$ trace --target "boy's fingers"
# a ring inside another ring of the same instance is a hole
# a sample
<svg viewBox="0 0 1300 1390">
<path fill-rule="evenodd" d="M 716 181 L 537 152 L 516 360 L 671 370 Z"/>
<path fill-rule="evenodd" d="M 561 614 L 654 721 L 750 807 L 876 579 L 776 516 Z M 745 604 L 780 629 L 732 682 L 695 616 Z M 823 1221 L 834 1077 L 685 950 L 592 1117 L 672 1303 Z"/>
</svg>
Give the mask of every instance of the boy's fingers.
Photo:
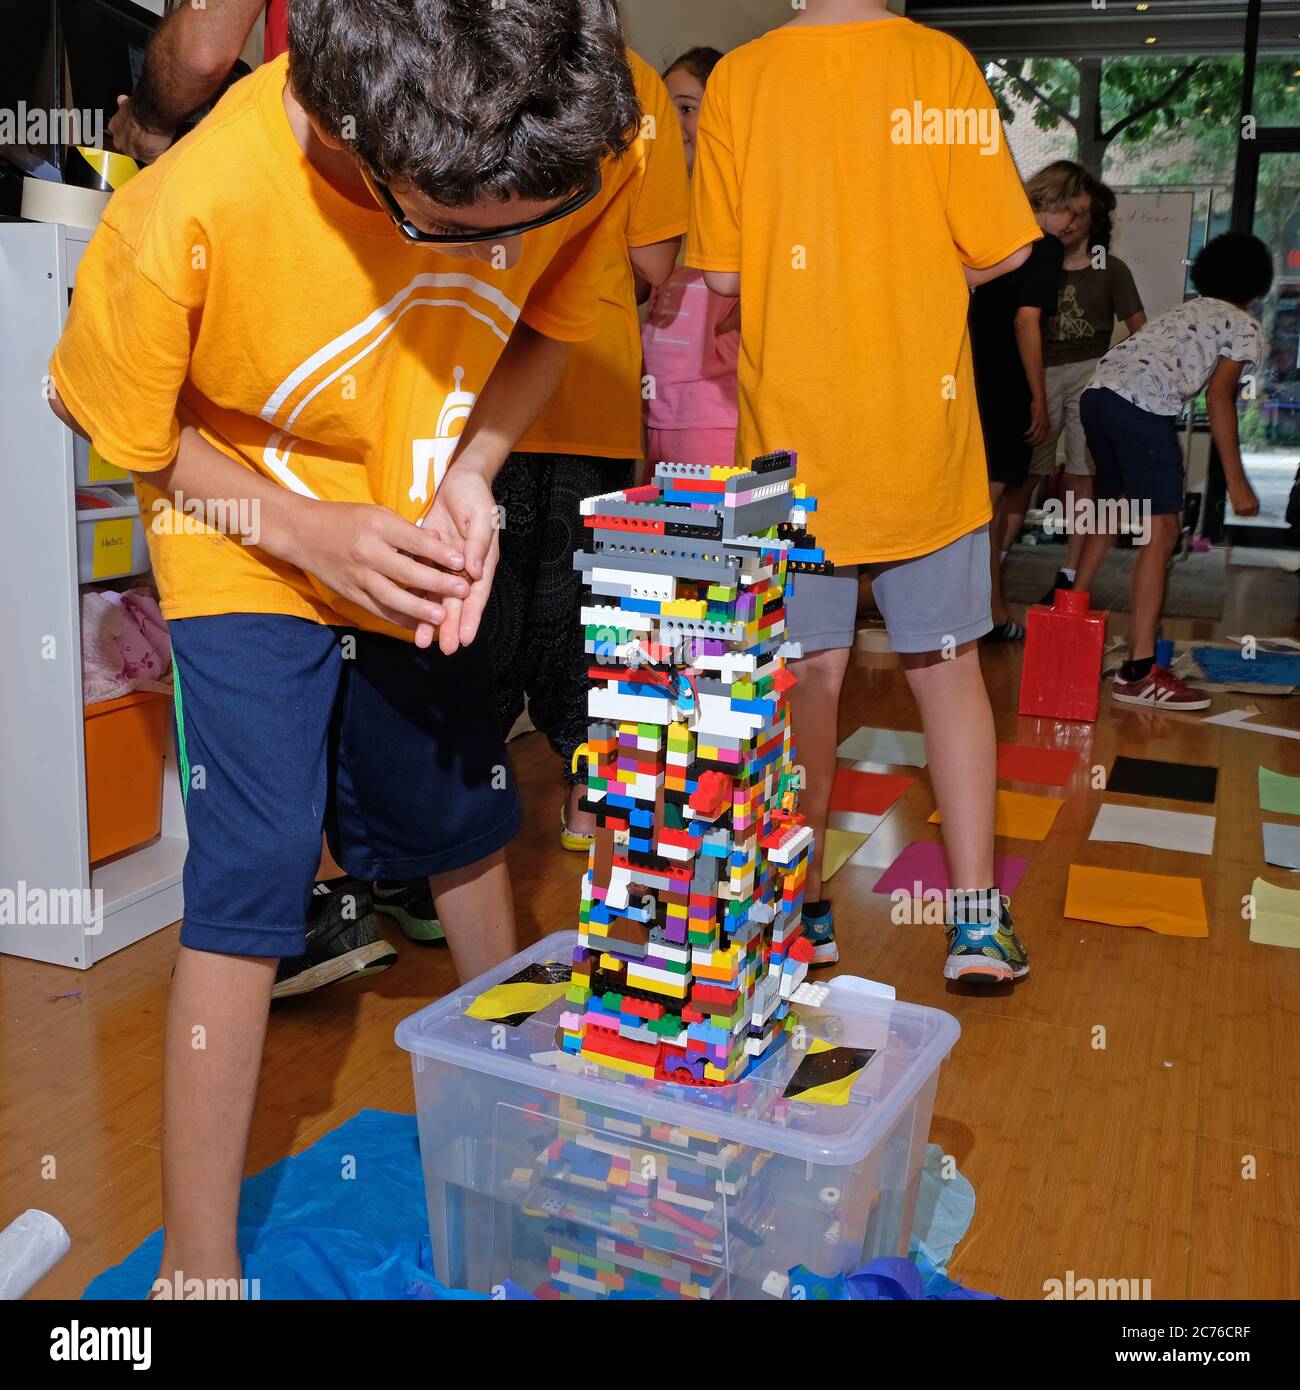
<svg viewBox="0 0 1300 1390">
<path fill-rule="evenodd" d="M 385 576 L 403 587 L 437 597 L 463 597 L 469 592 L 470 584 L 461 574 L 421 564 L 407 555 L 393 554 L 381 571 Z"/>
<path fill-rule="evenodd" d="M 447 615 L 438 632 L 438 642 L 440 650 L 444 655 L 453 655 L 460 646 L 459 630 L 463 607 L 462 601 L 453 599 L 446 604 Z"/>
<path fill-rule="evenodd" d="M 455 571 L 464 568 L 464 549 L 453 541 L 445 540 L 436 528 L 415 526 L 393 512 L 381 511 L 379 524 L 381 537 L 395 549 L 442 567 Z"/>
<path fill-rule="evenodd" d="M 495 507 L 491 505 L 474 510 L 469 516 L 465 548 L 465 570 L 477 580 L 482 577 L 484 564 L 496 533 L 495 522 Z"/>
<path fill-rule="evenodd" d="M 459 630 L 461 645 L 468 645 L 475 640 L 482 620 L 499 556 L 499 543 L 492 543 L 485 558 L 483 576 L 472 586 L 470 594 L 463 604 Z"/>
<path fill-rule="evenodd" d="M 418 593 L 412 593 L 394 583 L 383 575 L 375 572 L 365 590 L 370 599 L 385 610 L 379 616 L 384 616 L 404 627 L 415 628 L 421 623 L 438 624 L 446 620 L 447 605 L 435 603 Z M 398 615 L 394 620 L 389 614 Z"/>
</svg>

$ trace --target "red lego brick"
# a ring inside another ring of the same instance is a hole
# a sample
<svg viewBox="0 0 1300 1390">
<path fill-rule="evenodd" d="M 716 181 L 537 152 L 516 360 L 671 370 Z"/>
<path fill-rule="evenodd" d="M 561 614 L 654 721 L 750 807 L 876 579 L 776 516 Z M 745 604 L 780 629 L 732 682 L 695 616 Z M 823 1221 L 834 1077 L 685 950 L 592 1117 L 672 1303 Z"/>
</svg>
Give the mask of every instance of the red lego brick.
<svg viewBox="0 0 1300 1390">
<path fill-rule="evenodd" d="M 1095 722 L 1097 717 L 1107 612 L 1089 609 L 1089 593 L 1077 591 L 1056 591 L 1054 606 L 1034 605 L 1028 613 L 1019 707 L 1021 715 Z"/>
</svg>

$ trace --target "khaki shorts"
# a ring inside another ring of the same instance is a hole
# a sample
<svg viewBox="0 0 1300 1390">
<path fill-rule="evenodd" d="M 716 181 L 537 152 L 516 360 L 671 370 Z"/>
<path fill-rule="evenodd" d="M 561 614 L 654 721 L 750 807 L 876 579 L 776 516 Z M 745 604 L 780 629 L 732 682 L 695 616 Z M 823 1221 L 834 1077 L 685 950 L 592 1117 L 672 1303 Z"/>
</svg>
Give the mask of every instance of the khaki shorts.
<svg viewBox="0 0 1300 1390">
<path fill-rule="evenodd" d="M 1052 473 L 1056 466 L 1058 440 L 1063 432 L 1065 439 L 1065 473 L 1079 476 L 1095 475 L 1095 464 L 1088 451 L 1079 412 L 1079 400 L 1096 370 L 1096 358 L 1083 361 L 1049 366 L 1046 371 L 1047 397 L 1053 432 L 1045 442 L 1034 450 L 1029 467 L 1030 476 L 1042 476 Z"/>
</svg>

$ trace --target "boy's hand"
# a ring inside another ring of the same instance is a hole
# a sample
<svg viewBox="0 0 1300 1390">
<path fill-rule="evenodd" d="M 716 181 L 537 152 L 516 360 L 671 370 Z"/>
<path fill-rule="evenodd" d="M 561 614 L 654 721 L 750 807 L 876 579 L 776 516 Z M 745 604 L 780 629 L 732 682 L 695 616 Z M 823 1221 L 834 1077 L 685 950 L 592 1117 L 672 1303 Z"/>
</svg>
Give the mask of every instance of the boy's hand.
<svg viewBox="0 0 1300 1390">
<path fill-rule="evenodd" d="M 1258 515 L 1260 507 L 1259 499 L 1248 481 L 1244 478 L 1228 481 L 1228 492 L 1234 515 L 1241 517 L 1252 517 Z"/>
<path fill-rule="evenodd" d="M 1049 435 L 1051 426 L 1050 412 L 1046 398 L 1034 397 L 1031 402 L 1030 428 L 1026 431 L 1024 437 L 1027 442 L 1035 447 L 1045 442 Z"/>
<path fill-rule="evenodd" d="M 385 507 L 367 504 L 317 502 L 302 511 L 302 524 L 295 526 L 293 554 L 285 557 L 348 601 L 389 622 L 416 630 L 418 645 L 426 647 L 432 643 L 435 627 L 447 621 L 452 603 L 458 606 L 471 589 L 460 573 L 464 567 L 464 548 L 453 538 L 450 543 L 429 530 L 415 526 Z"/>
<path fill-rule="evenodd" d="M 449 597 L 445 605 L 446 617 L 438 631 L 439 648 L 448 656 L 475 639 L 486 604 L 499 555 L 498 513 L 492 490 L 484 475 L 468 462 L 456 460 L 447 471 L 422 522 L 421 529 L 449 542 L 463 558 L 463 569 L 470 581 L 465 597 Z M 417 628 L 417 644 L 424 645 L 425 631 Z"/>
</svg>

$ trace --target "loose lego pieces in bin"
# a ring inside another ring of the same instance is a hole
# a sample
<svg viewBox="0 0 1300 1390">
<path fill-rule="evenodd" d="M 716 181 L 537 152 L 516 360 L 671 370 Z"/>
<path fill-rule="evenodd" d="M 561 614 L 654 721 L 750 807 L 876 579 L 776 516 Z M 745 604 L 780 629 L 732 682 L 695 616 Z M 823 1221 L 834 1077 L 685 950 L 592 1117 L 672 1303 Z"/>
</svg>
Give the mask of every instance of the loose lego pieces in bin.
<svg viewBox="0 0 1300 1390">
<path fill-rule="evenodd" d="M 805 527 L 817 503 L 796 480 L 796 455 L 779 450 L 741 468 L 659 463 L 651 482 L 582 502 L 587 547 L 574 560 L 591 595 L 582 613 L 590 690 L 584 807 L 598 824 L 582 891 L 578 948 L 557 1038 L 563 1050 L 634 1076 L 705 1086 L 733 1083 L 784 1040 L 791 1022 L 790 997 L 805 981 L 812 956 L 800 915 L 813 836 L 796 808 L 798 784 L 789 719 L 786 602 L 794 571 L 830 568 Z"/>
</svg>

